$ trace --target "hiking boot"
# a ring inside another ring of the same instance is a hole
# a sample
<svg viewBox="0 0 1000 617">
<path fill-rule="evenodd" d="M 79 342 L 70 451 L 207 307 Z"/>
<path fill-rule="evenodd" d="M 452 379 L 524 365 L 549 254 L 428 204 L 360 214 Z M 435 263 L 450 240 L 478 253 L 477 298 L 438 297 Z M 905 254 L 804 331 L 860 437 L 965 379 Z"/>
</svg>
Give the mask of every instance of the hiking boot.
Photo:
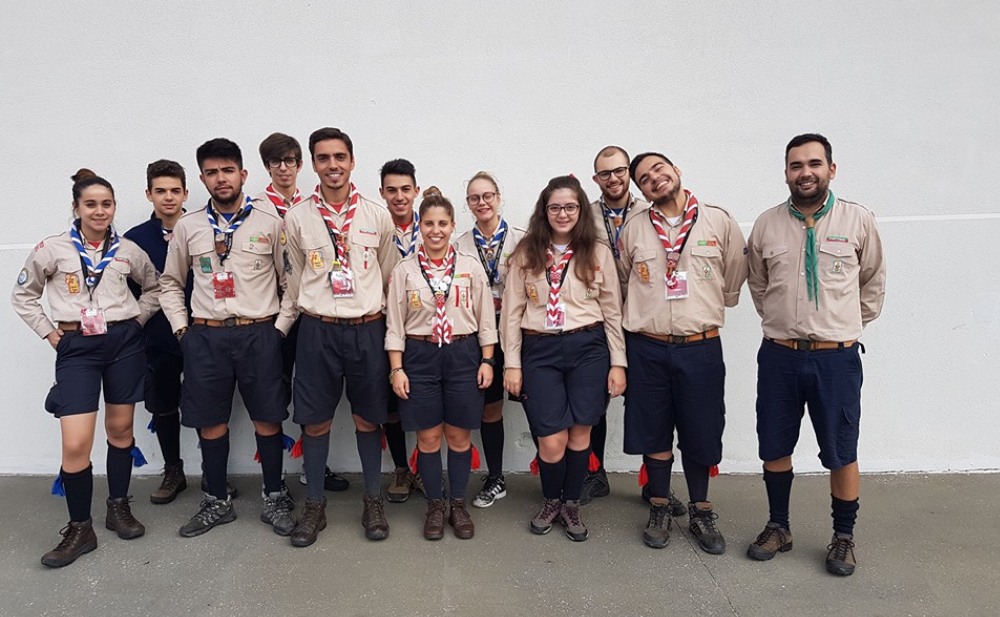
<svg viewBox="0 0 1000 617">
<path fill-rule="evenodd" d="M 669 505 L 665 504 L 661 505 L 651 505 L 649 513 L 649 519 L 646 527 L 643 533 L 643 541 L 645 545 L 655 549 L 665 548 L 669 543 L 672 520 L 669 515 Z"/>
<path fill-rule="evenodd" d="M 560 516 L 560 522 L 565 528 L 565 532 L 568 537 L 575 542 L 581 542 L 587 540 L 589 536 L 588 530 L 580 518 L 580 506 L 579 501 L 567 501 L 562 504 Z"/>
<path fill-rule="evenodd" d="M 445 511 L 448 505 L 444 499 L 431 499 L 427 501 L 427 507 L 425 521 L 423 531 L 423 537 L 428 540 L 440 540 L 443 536 L 445 520 Z"/>
<path fill-rule="evenodd" d="M 63 567 L 72 563 L 80 556 L 97 549 L 97 539 L 92 524 L 92 518 L 82 522 L 70 522 L 59 532 L 63 537 L 56 548 L 44 554 L 40 560 L 43 565 L 53 568 Z"/>
<path fill-rule="evenodd" d="M 340 492 L 348 490 L 350 485 L 349 481 L 335 473 L 328 467 L 328 466 L 325 468 L 324 485 L 324 490 L 334 492 Z M 307 485 L 307 479 L 304 470 L 299 478 L 300 484 Z"/>
<path fill-rule="evenodd" d="M 671 489 L 668 496 L 669 504 L 669 512 L 671 516 L 676 518 L 687 514 L 687 508 L 676 496 L 673 490 Z M 649 486 L 649 483 L 643 486 L 641 494 L 642 500 L 648 504 L 650 503 L 651 493 Z"/>
<path fill-rule="evenodd" d="M 589 473 L 584 483 L 580 500 L 580 505 L 587 505 L 595 498 L 605 497 L 610 495 L 610 487 L 606 472 L 603 468 L 595 472 Z"/>
<path fill-rule="evenodd" d="M 382 497 L 365 494 L 363 497 L 363 507 L 362 524 L 365 529 L 365 537 L 369 540 L 375 541 L 387 539 L 389 533 L 389 526 L 384 513 L 384 506 Z"/>
<path fill-rule="evenodd" d="M 183 460 L 174 465 L 165 465 L 162 474 L 163 478 L 159 487 L 151 492 L 149 499 L 154 504 L 166 504 L 172 502 L 176 498 L 179 493 L 187 488 L 187 482 L 183 467 Z"/>
<path fill-rule="evenodd" d="M 115 499 L 108 498 L 106 503 L 107 507 L 106 524 L 106 528 L 116 532 L 119 538 L 127 540 L 137 538 L 145 534 L 145 527 L 133 517 L 130 508 L 131 497 L 124 497 Z"/>
<path fill-rule="evenodd" d="M 530 522 L 530 531 L 535 534 L 540 535 L 547 534 L 551 529 L 554 522 L 558 518 L 562 508 L 562 502 L 558 499 L 545 499 L 540 510 Z"/>
<path fill-rule="evenodd" d="M 758 561 L 764 561 L 772 559 L 779 552 L 787 552 L 793 548 L 792 535 L 788 529 L 781 527 L 779 523 L 768 522 L 755 541 L 747 548 L 747 556 Z"/>
<path fill-rule="evenodd" d="M 397 467 L 393 473 L 392 479 L 390 484 L 386 491 L 386 498 L 389 502 L 396 503 L 402 503 L 407 501 L 413 489 L 414 480 L 414 476 L 408 467 Z"/>
<path fill-rule="evenodd" d="M 472 505 L 479 508 L 486 508 L 492 505 L 498 499 L 504 498 L 506 495 L 505 481 L 504 476 L 488 476 L 484 477 L 483 487 L 477 494 L 472 502 Z"/>
<path fill-rule="evenodd" d="M 450 502 L 450 513 L 448 517 L 448 523 L 453 527 L 455 536 L 460 539 L 469 539 L 473 538 L 475 529 L 474 524 L 466 508 L 466 503 L 465 499 L 452 499 Z"/>
<path fill-rule="evenodd" d="M 696 539 L 700 548 L 710 554 L 721 554 L 725 552 L 726 546 L 725 540 L 718 528 L 716 522 L 718 515 L 713 511 L 711 502 L 699 502 L 688 504 L 689 522 L 689 529 Z"/>
<path fill-rule="evenodd" d="M 853 535 L 835 533 L 828 548 L 828 553 L 825 562 L 826 569 L 829 573 L 840 576 L 849 576 L 854 573 L 856 565 L 856 561 L 853 549 L 855 545 L 853 541 Z"/>
<path fill-rule="evenodd" d="M 230 484 L 227 479 L 226 488 L 227 486 L 227 495 L 229 500 L 236 498 L 238 495 L 238 490 Z M 201 485 L 200 485 L 202 492 L 208 495 L 209 491 L 207 479 L 202 475 Z"/>
<path fill-rule="evenodd" d="M 305 500 L 302 511 L 302 515 L 291 536 L 291 544 L 296 547 L 305 547 L 313 544 L 316 540 L 319 532 L 328 527 L 325 512 L 327 501 L 325 497 L 319 501 Z"/>
<path fill-rule="evenodd" d="M 271 525 L 273 532 L 281 536 L 288 536 L 295 530 L 296 524 L 291 512 L 294 508 L 294 502 L 290 496 L 287 485 L 282 480 L 280 490 L 266 494 L 262 493 L 263 508 L 260 517 L 261 522 Z"/>
<path fill-rule="evenodd" d="M 236 520 L 237 515 L 230 499 L 222 500 L 209 497 L 200 502 L 199 511 L 185 525 L 180 528 L 179 533 L 182 537 L 194 537 L 205 533 L 215 526 L 228 523 Z"/>
</svg>

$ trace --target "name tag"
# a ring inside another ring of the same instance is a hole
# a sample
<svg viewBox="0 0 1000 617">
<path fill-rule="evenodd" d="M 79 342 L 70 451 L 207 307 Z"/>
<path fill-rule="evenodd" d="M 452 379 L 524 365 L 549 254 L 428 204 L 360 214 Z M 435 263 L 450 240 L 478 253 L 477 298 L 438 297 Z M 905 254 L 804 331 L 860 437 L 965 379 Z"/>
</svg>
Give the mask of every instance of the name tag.
<svg viewBox="0 0 1000 617">
<path fill-rule="evenodd" d="M 236 297 L 235 284 L 235 279 L 232 272 L 218 272 L 213 274 L 213 286 L 215 299 L 227 299 Z"/>
<path fill-rule="evenodd" d="M 102 335 L 107 333 L 107 325 L 103 308 L 81 309 L 81 331 L 84 336 Z"/>
</svg>

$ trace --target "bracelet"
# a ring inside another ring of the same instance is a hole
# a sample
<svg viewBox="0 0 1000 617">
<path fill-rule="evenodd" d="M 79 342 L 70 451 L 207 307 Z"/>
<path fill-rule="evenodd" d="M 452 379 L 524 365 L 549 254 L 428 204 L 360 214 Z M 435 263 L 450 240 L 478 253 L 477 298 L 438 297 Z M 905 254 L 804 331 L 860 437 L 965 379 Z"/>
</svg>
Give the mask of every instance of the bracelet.
<svg viewBox="0 0 1000 617">
<path fill-rule="evenodd" d="M 179 340 L 183 337 L 183 336 L 188 330 L 188 326 L 185 326 L 181 328 L 174 332 L 175 337 Z"/>
<path fill-rule="evenodd" d="M 491 367 L 495 367 L 496 365 L 496 361 L 495 357 L 488 357 L 490 358 L 483 357 L 481 360 L 481 364 L 483 364 L 487 365 Z"/>
<path fill-rule="evenodd" d="M 394 375 L 398 372 L 405 372 L 403 368 L 401 367 L 397 367 L 399 368 L 395 368 L 391 369 L 388 375 L 388 380 L 390 384 L 392 384 Z"/>
</svg>

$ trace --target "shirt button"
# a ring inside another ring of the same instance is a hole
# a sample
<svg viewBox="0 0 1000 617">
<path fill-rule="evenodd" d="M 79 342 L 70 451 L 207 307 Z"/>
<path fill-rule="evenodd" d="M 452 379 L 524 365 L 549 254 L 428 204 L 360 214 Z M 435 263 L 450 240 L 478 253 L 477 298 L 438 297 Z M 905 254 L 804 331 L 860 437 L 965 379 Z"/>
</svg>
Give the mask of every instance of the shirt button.
<svg viewBox="0 0 1000 617">
<path fill-rule="evenodd" d="M 805 272 L 804 274 L 804 270 L 803 272 L 800 272 L 800 275 L 804 276 Z"/>
</svg>

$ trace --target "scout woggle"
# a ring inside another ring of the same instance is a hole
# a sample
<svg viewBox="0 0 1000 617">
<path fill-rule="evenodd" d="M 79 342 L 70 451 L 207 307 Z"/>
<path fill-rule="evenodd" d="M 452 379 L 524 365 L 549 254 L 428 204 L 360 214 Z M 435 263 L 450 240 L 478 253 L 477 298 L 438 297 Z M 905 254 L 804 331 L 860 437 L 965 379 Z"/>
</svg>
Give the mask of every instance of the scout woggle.
<svg viewBox="0 0 1000 617">
<path fill-rule="evenodd" d="M 434 295 L 436 308 L 434 320 L 432 326 L 432 339 L 437 342 L 439 347 L 452 342 L 452 322 L 446 315 L 446 302 L 452 285 L 455 268 L 456 252 L 453 245 L 449 245 L 448 253 L 445 259 L 445 271 L 443 276 L 439 279 L 431 275 L 429 261 L 425 252 L 423 244 L 417 248 L 417 258 L 423 275 Z"/>
<path fill-rule="evenodd" d="M 667 265 L 665 279 L 667 288 L 672 288 L 677 285 L 676 274 L 676 268 L 689 233 L 697 217 L 698 201 L 687 189 L 683 190 L 687 196 L 687 202 L 683 214 L 683 222 L 680 228 L 676 241 L 672 243 L 664 226 L 665 218 L 657 208 L 651 207 L 649 211 L 650 220 L 661 242 L 666 253 Z"/>
<path fill-rule="evenodd" d="M 120 242 L 117 232 L 110 225 L 107 231 L 104 246 L 104 256 L 95 268 L 84 246 L 80 231 L 81 219 L 76 219 L 70 229 L 69 234 L 79 254 L 83 271 L 86 273 L 85 284 L 91 292 L 99 283 L 106 267 L 113 259 L 117 252 Z"/>
<path fill-rule="evenodd" d="M 248 217 L 253 207 L 251 198 L 246 196 L 245 206 L 232 218 L 228 227 L 224 231 L 219 227 L 214 209 L 210 199 L 205 209 L 208 220 L 215 234 L 214 238 L 215 246 L 215 250 L 220 260 L 220 266 L 229 257 L 231 249 L 233 235 Z"/>
</svg>

